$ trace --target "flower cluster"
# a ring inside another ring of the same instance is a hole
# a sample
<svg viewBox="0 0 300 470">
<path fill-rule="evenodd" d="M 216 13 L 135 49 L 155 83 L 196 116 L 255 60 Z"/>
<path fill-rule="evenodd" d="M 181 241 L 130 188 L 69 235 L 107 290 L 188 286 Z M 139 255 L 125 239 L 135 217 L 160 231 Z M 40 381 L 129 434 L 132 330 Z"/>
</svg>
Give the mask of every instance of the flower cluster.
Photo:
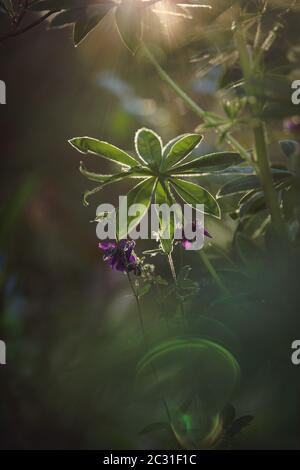
<svg viewBox="0 0 300 470">
<path fill-rule="evenodd" d="M 134 251 L 135 246 L 135 242 L 132 240 L 127 240 L 123 239 L 119 241 L 105 241 L 99 243 L 99 247 L 104 253 L 103 259 L 112 269 L 124 273 L 128 272 L 132 272 L 137 276 L 141 274 L 141 270 L 139 265 L 139 261 Z"/>
</svg>

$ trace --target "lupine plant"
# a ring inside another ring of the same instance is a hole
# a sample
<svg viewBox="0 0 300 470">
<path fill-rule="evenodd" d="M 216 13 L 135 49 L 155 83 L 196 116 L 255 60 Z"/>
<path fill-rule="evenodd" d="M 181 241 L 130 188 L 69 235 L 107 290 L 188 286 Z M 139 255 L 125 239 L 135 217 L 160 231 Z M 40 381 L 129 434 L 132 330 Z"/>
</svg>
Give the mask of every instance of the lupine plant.
<svg viewBox="0 0 300 470">
<path fill-rule="evenodd" d="M 299 118 L 294 107 L 290 104 L 289 83 L 284 74 L 294 78 L 299 48 L 293 48 L 287 57 L 282 51 L 283 63 L 270 66 L 272 48 L 284 28 L 286 19 L 300 10 L 296 1 L 225 1 L 224 10 L 217 12 L 213 19 L 226 12 L 229 27 L 214 41 L 204 27 L 203 44 L 190 40 L 195 62 L 201 64 L 200 73 L 207 73 L 215 64 L 222 65 L 226 72 L 221 76 L 220 112 L 204 109 L 167 73 L 156 53 L 158 44 L 154 44 L 148 27 L 164 28 L 157 4 L 164 4 L 164 15 L 188 21 L 196 28 L 193 18 L 199 9 L 214 13 L 214 1 L 204 5 L 197 1 L 124 0 L 120 1 L 65 0 L 48 0 L 16 2 L 2 0 L 0 6 L 11 20 L 11 28 L 1 41 L 18 34 L 47 19 L 51 28 L 73 25 L 75 47 L 79 45 L 109 15 L 113 15 L 119 39 L 131 54 L 151 65 L 169 88 L 200 121 L 195 132 L 182 134 L 163 144 L 161 137 L 154 131 L 143 127 L 137 131 L 130 152 L 125 151 L 112 144 L 93 137 L 74 137 L 69 143 L 82 154 L 100 156 L 119 168 L 115 171 L 105 175 L 100 167 L 99 173 L 88 170 L 84 162 L 79 163 L 82 176 L 98 184 L 84 193 L 83 201 L 86 206 L 91 196 L 103 201 L 102 191 L 106 186 L 120 182 L 137 182 L 128 193 L 128 204 L 143 203 L 146 211 L 132 217 L 129 222 L 133 228 L 140 223 L 152 202 L 171 205 L 176 201 L 190 205 L 204 204 L 205 214 L 221 223 L 226 216 L 237 224 L 229 252 L 225 253 L 214 242 L 214 234 L 205 229 L 206 243 L 197 258 L 204 266 L 215 287 L 212 303 L 221 305 L 225 311 L 243 316 L 249 313 L 243 299 L 254 294 L 251 289 L 258 289 L 263 265 L 276 266 L 281 273 L 287 271 L 288 261 L 299 256 Z M 158 399 L 163 403 L 164 413 L 160 421 L 147 425 L 141 434 L 163 430 L 170 432 L 177 445 L 183 448 L 218 448 L 230 446 L 234 436 L 252 421 L 251 414 L 236 419 L 234 407 L 229 403 L 239 375 L 239 366 L 232 352 L 206 334 L 195 333 L 189 310 L 194 298 L 203 293 L 188 264 L 178 271 L 174 261 L 177 250 L 186 249 L 191 240 L 183 239 L 179 248 L 174 236 L 174 225 L 169 227 L 170 238 L 158 237 L 156 249 L 145 249 L 138 257 L 139 245 L 130 239 L 127 227 L 119 227 L 117 239 L 100 241 L 99 247 L 105 261 L 117 274 L 125 273 L 136 300 L 143 340 L 143 355 L 137 367 L 138 377 L 147 375 L 155 382 Z M 163 315 L 168 301 L 175 301 L 174 318 L 177 323 L 172 334 L 153 344 L 142 309 L 143 298 L 155 292 Z M 215 361 L 219 361 L 222 378 L 210 376 L 211 383 L 194 382 L 191 378 L 198 365 L 209 368 Z M 216 135 L 215 145 L 221 150 L 206 154 L 201 147 L 202 135 L 212 130 Z M 164 256 L 170 266 L 171 280 L 161 275 L 152 261 L 157 254 Z M 270 127 L 270 119 L 283 123 L 286 138 L 273 139 Z M 31 11 L 42 12 L 35 22 L 21 26 Z M 270 152 L 271 142 L 282 156 L 279 163 L 274 161 Z M 238 272 L 238 280 L 217 267 L 226 259 L 228 273 Z M 172 389 L 174 375 L 180 376 L 179 385 Z M 222 399 L 216 399 L 215 390 L 222 386 Z M 213 184 L 214 191 L 206 189 L 207 180 Z M 269 297 L 258 293 L 265 303 Z M 274 252 L 281 257 L 275 262 Z M 176 363 L 183 366 L 176 369 Z"/>
</svg>

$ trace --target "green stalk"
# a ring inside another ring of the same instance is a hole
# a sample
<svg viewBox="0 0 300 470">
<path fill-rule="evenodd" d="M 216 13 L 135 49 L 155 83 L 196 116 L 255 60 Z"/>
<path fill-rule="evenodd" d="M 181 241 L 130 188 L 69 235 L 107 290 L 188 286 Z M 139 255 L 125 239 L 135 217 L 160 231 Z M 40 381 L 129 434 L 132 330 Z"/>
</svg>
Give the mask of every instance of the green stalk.
<svg viewBox="0 0 300 470">
<path fill-rule="evenodd" d="M 167 257 L 168 257 L 168 261 L 173 280 L 175 284 L 176 288 L 177 291 L 178 289 L 178 284 L 176 272 L 173 260 L 172 255 L 170 252 Z M 187 328 L 187 322 L 186 318 L 184 305 L 182 300 L 180 298 L 179 302 L 181 313 L 183 321 L 185 328 Z"/>
<path fill-rule="evenodd" d="M 255 152 L 254 159 L 252 163 L 257 174 L 261 181 L 267 206 L 273 223 L 279 233 L 284 234 L 285 230 L 284 222 L 282 218 L 277 196 L 273 181 L 268 155 L 266 142 L 264 125 L 259 116 L 261 105 L 257 100 L 251 106 L 252 117 L 258 122 L 254 124 L 253 130 L 255 147 Z M 246 38 L 241 25 L 237 25 L 234 35 L 236 45 L 239 55 L 240 63 L 244 79 L 245 90 L 248 97 L 252 97 L 256 94 L 253 89 L 251 81 L 256 72 L 255 68 L 259 66 L 258 62 L 254 68 L 254 63 L 248 51 Z"/>
</svg>

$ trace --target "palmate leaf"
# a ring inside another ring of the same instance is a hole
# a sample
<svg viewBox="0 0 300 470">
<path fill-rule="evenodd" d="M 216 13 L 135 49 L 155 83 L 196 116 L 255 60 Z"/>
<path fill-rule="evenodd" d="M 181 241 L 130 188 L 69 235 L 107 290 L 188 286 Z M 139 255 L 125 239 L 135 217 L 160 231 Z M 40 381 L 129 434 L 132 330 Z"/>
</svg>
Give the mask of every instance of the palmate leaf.
<svg viewBox="0 0 300 470">
<path fill-rule="evenodd" d="M 162 170 L 167 169 L 172 167 L 186 158 L 195 148 L 201 141 L 203 137 L 198 134 L 185 134 L 174 142 L 170 148 L 167 154 L 165 154 L 163 161 L 161 166 Z"/>
<path fill-rule="evenodd" d="M 145 128 L 140 128 L 137 132 L 135 136 L 135 145 L 136 151 L 143 163 L 147 164 L 153 168 L 158 168 L 161 162 L 162 156 L 162 142 L 160 137 L 156 133 L 149 129 Z"/>
<path fill-rule="evenodd" d="M 126 220 L 118 221 L 118 238 L 121 239 L 125 238 L 131 229 L 132 231 L 140 222 L 147 212 L 151 202 L 153 194 L 155 190 L 157 182 L 157 178 L 153 177 L 149 177 L 146 181 L 143 181 L 134 187 L 127 195 L 127 206 L 128 208 L 134 204 L 141 204 L 144 208 L 133 215 L 129 215 Z M 119 210 L 123 210 L 126 215 L 127 212 L 124 205 L 125 201 L 120 203 Z"/>
<path fill-rule="evenodd" d="M 123 166 L 133 167 L 138 164 L 137 160 L 132 157 L 128 154 L 122 150 L 109 143 L 92 138 L 86 137 L 77 137 L 70 140 L 69 141 L 70 144 L 83 154 L 92 153 L 122 165 Z"/>
<path fill-rule="evenodd" d="M 210 154 L 204 155 L 194 159 L 187 163 L 176 166 L 171 169 L 172 174 L 182 174 L 189 173 L 193 174 L 197 173 L 210 173 L 216 171 L 222 171 L 234 165 L 238 165 L 243 161 L 241 157 L 238 153 L 232 152 L 218 152 Z"/>
<path fill-rule="evenodd" d="M 197 204 L 204 204 L 204 213 L 220 218 L 220 208 L 216 200 L 207 190 L 200 186 L 194 183 L 188 182 L 184 180 L 177 178 L 171 178 L 171 183 L 175 190 L 178 195 L 182 198 L 184 202 L 190 205 L 195 209 Z"/>
</svg>

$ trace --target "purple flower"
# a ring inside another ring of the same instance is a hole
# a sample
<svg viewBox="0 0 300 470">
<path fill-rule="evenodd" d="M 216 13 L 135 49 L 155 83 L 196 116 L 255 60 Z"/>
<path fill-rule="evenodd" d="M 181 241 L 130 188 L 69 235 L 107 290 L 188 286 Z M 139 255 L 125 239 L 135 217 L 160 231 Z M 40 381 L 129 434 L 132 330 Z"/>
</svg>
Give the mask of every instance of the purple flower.
<svg viewBox="0 0 300 470">
<path fill-rule="evenodd" d="M 182 238 L 182 242 L 181 242 L 184 249 L 188 249 L 191 247 L 194 240 L 193 239 L 189 239 L 185 236 L 185 232 L 184 230 Z M 192 228 L 193 232 L 196 232 L 196 229 L 201 230 L 203 230 L 203 229 L 202 225 L 198 222 L 194 221 L 192 224 Z M 206 228 L 204 228 L 204 234 L 205 236 L 209 238 L 213 238 Z"/>
<path fill-rule="evenodd" d="M 134 274 L 139 275 L 140 273 L 140 269 L 138 264 L 138 260 L 134 252 L 135 242 L 132 240 L 127 240 L 123 239 L 118 242 L 114 241 L 105 241 L 99 243 L 99 247 L 104 253 L 103 259 L 112 269 L 118 271 L 123 272 L 134 272 Z"/>
</svg>

